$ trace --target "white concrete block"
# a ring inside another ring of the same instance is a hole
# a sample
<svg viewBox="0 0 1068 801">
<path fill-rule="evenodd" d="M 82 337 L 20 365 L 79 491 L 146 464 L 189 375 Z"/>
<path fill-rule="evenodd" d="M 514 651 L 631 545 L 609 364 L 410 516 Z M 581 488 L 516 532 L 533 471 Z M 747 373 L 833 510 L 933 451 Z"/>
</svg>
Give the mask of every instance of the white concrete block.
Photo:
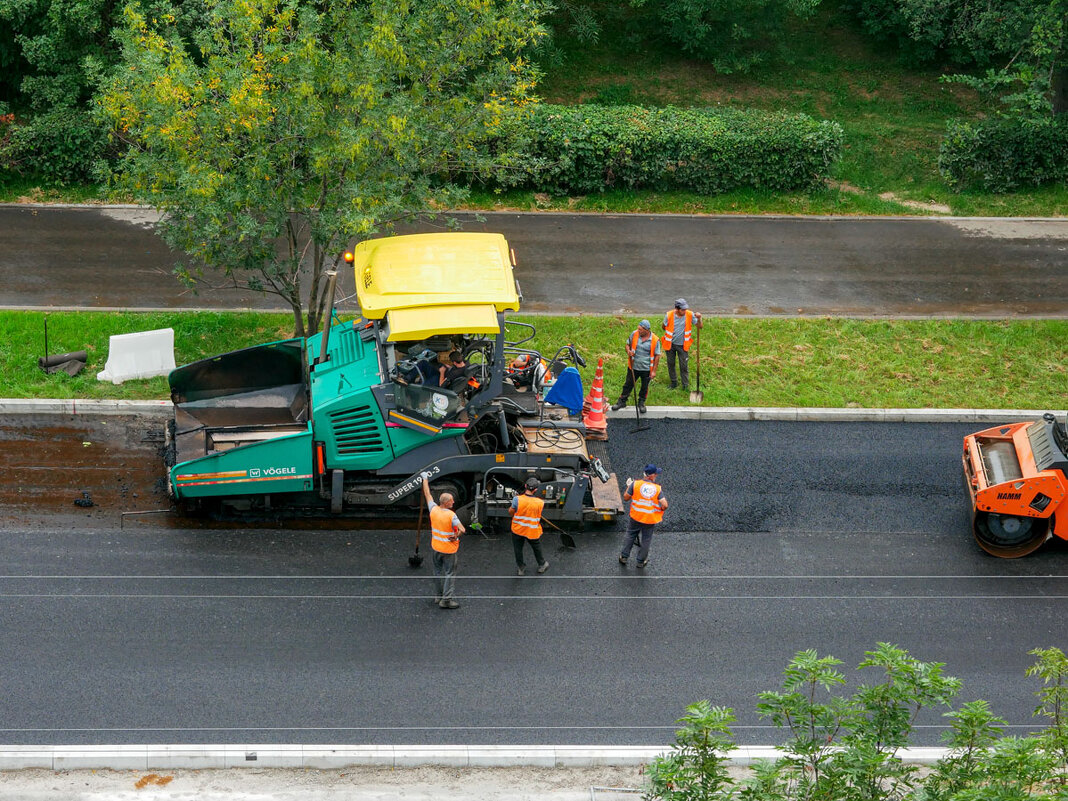
<svg viewBox="0 0 1068 801">
<path fill-rule="evenodd" d="M 297 745 L 251 744 L 249 745 L 228 745 L 224 747 L 224 759 L 226 768 L 242 767 L 267 768 L 298 768 L 303 767 L 302 747 Z"/>
<path fill-rule="evenodd" d="M 7 745 L 0 748 L 0 771 L 31 769 L 52 769 L 54 748 L 50 746 L 35 746 Z"/>
<path fill-rule="evenodd" d="M 556 749 L 552 746 L 468 746 L 468 767 L 501 767 L 518 766 L 556 768 Z"/>
<path fill-rule="evenodd" d="M 166 375 L 176 367 L 174 357 L 174 333 L 172 328 L 154 330 L 110 336 L 109 353 L 104 370 L 97 374 L 97 379 L 118 384 L 127 380 L 148 378 L 161 375 Z"/>
<path fill-rule="evenodd" d="M 410 745 L 408 746 L 395 746 L 394 751 L 394 763 L 396 767 L 412 767 L 430 765 L 446 767 L 466 767 L 468 763 L 468 746 L 430 746 Z"/>
<path fill-rule="evenodd" d="M 56 746 L 53 755 L 53 770 L 99 769 L 126 770 L 147 770 L 147 754 L 145 745 L 110 745 L 100 746 L 83 745 L 79 746 Z"/>
<path fill-rule="evenodd" d="M 337 746 L 304 746 L 303 751 L 303 764 L 304 768 L 327 769 L 335 769 L 358 766 L 395 767 L 394 746 L 358 745 L 339 745 Z"/>
<path fill-rule="evenodd" d="M 556 747 L 556 767 L 628 766 L 635 766 L 650 763 L 657 755 L 668 753 L 669 749 L 665 747 L 643 746 L 580 747 Z"/>
<path fill-rule="evenodd" d="M 165 744 L 161 745 L 146 745 L 147 770 L 170 770 L 186 768 L 193 769 L 221 769 L 227 766 L 223 751 L 219 746 L 190 744 Z"/>
</svg>

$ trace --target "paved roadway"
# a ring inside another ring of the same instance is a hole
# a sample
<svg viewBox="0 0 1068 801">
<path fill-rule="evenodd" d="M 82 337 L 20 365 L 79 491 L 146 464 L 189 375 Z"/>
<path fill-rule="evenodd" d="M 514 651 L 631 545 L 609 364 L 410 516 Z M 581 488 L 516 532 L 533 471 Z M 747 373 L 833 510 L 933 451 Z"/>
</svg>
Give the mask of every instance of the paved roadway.
<svg viewBox="0 0 1068 801">
<path fill-rule="evenodd" d="M 472 214 L 458 215 L 463 229 L 503 232 L 516 251 L 525 311 L 653 314 L 667 308 L 674 297 L 686 296 L 694 308 L 717 315 L 825 315 L 878 316 L 1064 317 L 1068 312 L 1068 283 L 1064 280 L 1068 250 L 1068 220 L 768 217 L 660 215 L 613 215 L 503 212 L 485 214 L 483 223 Z M 0 307 L 66 307 L 179 308 L 184 307 L 277 308 L 274 299 L 230 290 L 194 294 L 182 288 L 170 273 L 176 258 L 153 232 L 154 214 L 140 209 L 0 206 Z M 352 295 L 352 276 L 342 276 L 341 293 Z"/>
<path fill-rule="evenodd" d="M 461 609 L 447 613 L 429 603 L 429 565 L 410 571 L 411 531 L 197 527 L 163 516 L 128 517 L 120 529 L 118 512 L 161 507 L 153 426 L 149 421 L 82 417 L 0 420 L 0 595 L 1 743 L 270 742 L 650 744 L 668 741 L 685 704 L 704 697 L 737 710 L 739 742 L 776 744 L 782 738 L 755 715 L 755 692 L 776 687 L 788 658 L 800 648 L 838 656 L 851 668 L 879 641 L 898 643 L 922 659 L 941 661 L 966 684 L 961 700 L 987 698 L 1018 734 L 1032 724 L 1034 682 L 1023 676 L 1032 647 L 1066 646 L 1068 548 L 1054 544 L 1021 561 L 1002 561 L 983 555 L 970 538 L 958 462 L 962 425 L 653 422 L 649 431 L 631 435 L 627 421 L 612 421 L 610 453 L 621 474 L 651 459 L 665 465 L 663 483 L 672 505 L 645 572 L 617 565 L 618 534 L 609 530 L 581 537 L 577 551 L 559 551 L 555 534 L 546 534 L 551 570 L 543 576 L 514 577 L 509 541 L 468 537 L 462 548 Z M 942 718 L 935 712 L 922 716 L 920 744 L 936 744 Z M 84 511 L 72 505 L 85 489 L 98 505 Z"/>
</svg>

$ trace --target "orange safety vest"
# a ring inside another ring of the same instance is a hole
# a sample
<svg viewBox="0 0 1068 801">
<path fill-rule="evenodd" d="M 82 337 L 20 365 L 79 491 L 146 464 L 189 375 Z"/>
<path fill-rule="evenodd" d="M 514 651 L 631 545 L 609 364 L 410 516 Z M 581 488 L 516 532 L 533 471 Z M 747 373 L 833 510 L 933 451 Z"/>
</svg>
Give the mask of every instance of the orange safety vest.
<svg viewBox="0 0 1068 801">
<path fill-rule="evenodd" d="M 657 335 L 651 333 L 650 354 L 651 363 L 655 358 L 656 350 L 659 342 Z M 636 351 L 637 345 L 639 341 L 639 333 L 636 329 L 632 334 L 630 342 L 630 351 Z M 628 367 L 633 367 L 633 357 L 628 355 Z"/>
<path fill-rule="evenodd" d="M 511 529 L 514 534 L 533 540 L 539 539 L 543 532 L 541 524 L 541 515 L 544 504 L 544 499 L 524 494 L 518 497 L 517 508 L 512 518 Z"/>
<path fill-rule="evenodd" d="M 432 549 L 445 554 L 457 553 L 459 544 L 458 537 L 453 528 L 453 522 L 454 510 L 437 505 L 430 512 L 430 522 L 432 533 Z"/>
<path fill-rule="evenodd" d="M 684 317 L 683 350 L 688 352 L 691 346 L 691 334 L 693 315 L 692 310 L 685 310 Z M 665 317 L 664 322 L 665 333 L 664 337 L 666 349 L 670 349 L 673 341 L 674 323 L 675 316 L 673 312 L 669 312 Z M 671 325 L 668 325 L 670 319 Z"/>
<path fill-rule="evenodd" d="M 661 522 L 663 515 L 663 510 L 660 505 L 659 498 L 662 490 L 659 484 L 645 480 L 637 480 L 632 484 L 631 492 L 632 496 L 630 508 L 630 517 L 640 523 L 649 524 L 655 524 Z"/>
</svg>

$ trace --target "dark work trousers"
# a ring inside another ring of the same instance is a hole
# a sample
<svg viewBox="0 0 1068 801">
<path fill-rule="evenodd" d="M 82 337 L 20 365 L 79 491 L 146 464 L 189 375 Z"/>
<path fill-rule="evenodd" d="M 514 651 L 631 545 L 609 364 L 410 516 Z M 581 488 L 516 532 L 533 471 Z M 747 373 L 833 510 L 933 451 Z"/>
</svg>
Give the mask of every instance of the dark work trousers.
<svg viewBox="0 0 1068 801">
<path fill-rule="evenodd" d="M 633 370 L 628 368 L 624 385 L 620 395 L 619 401 L 625 406 L 630 400 L 630 396 L 635 384 L 635 377 L 640 383 L 640 387 L 638 395 L 638 404 L 644 404 L 648 393 L 650 378 L 650 370 Z"/>
<path fill-rule="evenodd" d="M 445 600 L 453 599 L 455 580 L 458 564 L 458 553 L 447 554 L 435 550 L 432 554 L 432 559 L 436 597 Z"/>
<path fill-rule="evenodd" d="M 524 544 L 529 542 L 538 567 L 545 563 L 543 552 L 541 546 L 540 539 L 529 539 L 518 534 L 512 533 L 513 544 L 516 564 L 519 569 L 525 567 L 524 556 Z"/>
<path fill-rule="evenodd" d="M 628 518 L 628 525 L 620 555 L 624 560 L 628 559 L 635 542 L 640 539 L 636 556 L 639 562 L 647 562 L 656 523 L 641 523 L 632 518 Z"/>
<path fill-rule="evenodd" d="M 681 384 L 683 389 L 689 389 L 689 380 L 688 353 L 681 345 L 677 346 L 674 345 L 667 350 L 667 364 L 669 380 L 672 387 L 676 386 L 676 356 L 678 357 L 679 369 Z"/>
</svg>

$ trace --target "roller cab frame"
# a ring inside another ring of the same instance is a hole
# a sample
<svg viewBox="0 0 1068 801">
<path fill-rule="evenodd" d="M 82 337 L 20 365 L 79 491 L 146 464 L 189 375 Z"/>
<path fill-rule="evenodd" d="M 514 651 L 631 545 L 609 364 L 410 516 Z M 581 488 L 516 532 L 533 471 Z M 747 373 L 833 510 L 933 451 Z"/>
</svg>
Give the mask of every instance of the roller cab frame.
<svg viewBox="0 0 1068 801">
<path fill-rule="evenodd" d="M 353 268 L 362 318 L 335 324 L 308 339 L 289 339 L 217 356 L 178 368 L 169 375 L 175 414 L 171 428 L 169 484 L 173 497 L 188 509 L 242 513 L 373 516 L 414 509 L 421 501 L 421 472 L 430 471 L 432 492 L 449 491 L 474 519 L 506 522 L 511 499 L 531 475 L 541 480 L 546 520 L 575 524 L 614 521 L 624 506 L 602 442 L 587 442 L 582 422 L 558 407 L 548 408 L 537 391 L 520 392 L 509 366 L 520 353 L 542 359 L 540 352 L 524 346 L 535 334 L 530 324 L 506 320 L 505 312 L 519 309 L 520 293 L 513 275 L 514 255 L 499 234 L 446 233 L 393 237 L 363 242 L 346 256 Z M 461 350 L 469 366 L 445 386 L 436 386 L 438 355 Z M 571 361 L 584 364 L 574 348 L 566 346 L 549 358 L 556 375 Z"/>
<path fill-rule="evenodd" d="M 971 502 L 973 533 L 981 548 L 992 555 L 1003 558 L 1016 558 L 1030 554 L 1053 536 L 1068 541 L 1068 420 L 1059 424 L 1052 414 L 1046 414 L 1041 421 L 1017 423 L 992 427 L 965 437 L 962 460 L 964 482 Z"/>
</svg>

